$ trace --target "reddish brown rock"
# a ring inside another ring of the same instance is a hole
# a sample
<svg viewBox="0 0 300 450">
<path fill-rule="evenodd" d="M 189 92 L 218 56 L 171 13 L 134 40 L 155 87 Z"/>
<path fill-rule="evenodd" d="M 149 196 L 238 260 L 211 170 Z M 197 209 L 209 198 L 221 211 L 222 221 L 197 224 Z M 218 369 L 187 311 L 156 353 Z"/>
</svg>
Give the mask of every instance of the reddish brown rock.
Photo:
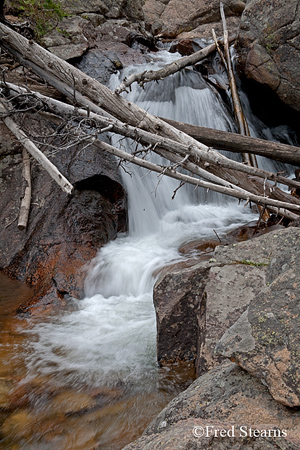
<svg viewBox="0 0 300 450">
<path fill-rule="evenodd" d="M 144 7 L 145 20 L 146 24 L 153 34 L 160 34 L 165 37 L 174 38 L 184 31 L 189 31 L 194 29 L 200 25 L 205 25 L 214 23 L 220 20 L 220 3 L 217 1 L 211 1 L 203 0 L 199 1 L 189 0 L 166 0 L 162 1 L 158 0 L 146 0 Z M 227 16 L 235 15 L 240 16 L 245 6 L 243 2 L 239 0 L 228 0 L 224 2 L 225 12 Z"/>
</svg>

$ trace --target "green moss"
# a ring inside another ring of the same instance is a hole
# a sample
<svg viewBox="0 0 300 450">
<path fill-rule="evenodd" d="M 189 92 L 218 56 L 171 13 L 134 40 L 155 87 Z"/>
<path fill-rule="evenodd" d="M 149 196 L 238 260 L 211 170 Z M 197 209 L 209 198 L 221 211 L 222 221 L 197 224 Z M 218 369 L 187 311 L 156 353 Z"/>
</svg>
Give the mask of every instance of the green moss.
<svg viewBox="0 0 300 450">
<path fill-rule="evenodd" d="M 264 263 L 256 262 L 249 260 L 243 260 L 237 261 L 239 260 L 235 261 L 234 260 L 234 264 L 241 264 L 253 266 L 258 267 L 263 266 L 267 266 L 271 263 L 270 262 Z"/>
<path fill-rule="evenodd" d="M 18 8 L 22 11 L 22 15 L 28 19 L 32 25 L 37 39 L 42 38 L 45 34 L 53 29 L 57 26 L 58 22 L 68 15 L 64 8 L 62 6 L 59 0 L 19 0 L 18 4 Z"/>
<path fill-rule="evenodd" d="M 269 54 L 270 54 L 275 50 L 278 48 L 278 44 L 273 29 L 271 25 L 268 25 L 264 31 L 263 29 L 263 33 L 261 37 L 261 42 Z"/>
</svg>

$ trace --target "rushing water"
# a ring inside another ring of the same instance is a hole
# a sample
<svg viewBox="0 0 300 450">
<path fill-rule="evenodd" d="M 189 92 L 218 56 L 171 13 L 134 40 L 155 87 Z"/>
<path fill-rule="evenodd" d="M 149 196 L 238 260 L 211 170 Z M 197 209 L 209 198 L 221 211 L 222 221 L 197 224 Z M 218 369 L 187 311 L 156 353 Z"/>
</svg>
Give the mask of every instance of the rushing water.
<svg viewBox="0 0 300 450">
<path fill-rule="evenodd" d="M 111 242 L 102 249 L 91 265 L 85 284 L 85 298 L 79 302 L 75 311 L 51 322 L 36 324 L 34 331 L 39 335 L 28 363 L 30 370 L 76 382 L 115 384 L 120 381 L 134 383 L 152 390 L 156 379 L 155 334 L 155 314 L 152 301 L 153 274 L 170 262 L 182 259 L 178 249 L 181 244 L 200 238 L 207 239 L 214 236 L 214 229 L 220 237 L 226 232 L 253 219 L 252 213 L 237 202 L 212 194 L 209 202 L 205 192 L 189 187 L 180 188 L 172 200 L 173 193 L 178 186 L 178 182 L 130 165 L 122 174 L 128 195 L 129 211 L 129 233 Z M 146 89 L 134 89 L 127 97 L 151 113 L 196 124 L 226 130 L 234 127 L 226 109 L 216 93 L 205 84 L 200 74 L 187 72 L 175 75 L 164 82 L 149 84 Z M 156 67 L 178 57 L 162 50 L 149 67 Z M 111 80 L 111 87 L 120 82 L 119 77 Z M 121 137 L 112 137 L 116 145 Z M 131 145 L 122 140 L 121 145 Z M 162 162 L 157 155 L 154 160 Z"/>
<path fill-rule="evenodd" d="M 158 369 L 156 361 L 156 336 L 155 313 L 152 300 L 152 288 L 159 269 L 174 261 L 180 261 L 183 257 L 177 249 L 184 243 L 198 239 L 207 240 L 214 236 L 215 230 L 219 236 L 255 218 L 250 210 L 237 201 L 187 186 L 180 188 L 172 200 L 173 193 L 178 188 L 178 182 L 128 164 L 122 175 L 128 193 L 129 211 L 129 233 L 120 236 L 101 249 L 89 269 L 85 285 L 85 298 L 74 302 L 73 310 L 58 317 L 33 323 L 30 332 L 36 336 L 27 349 L 27 382 L 39 376 L 45 384 L 52 383 L 58 389 L 65 386 L 73 390 L 91 390 L 96 387 L 121 388 L 126 393 L 125 400 L 119 408 L 123 415 L 129 415 L 135 430 L 126 439 L 132 439 L 141 432 L 145 424 L 140 422 L 141 429 L 136 425 L 149 408 L 157 412 L 176 392 L 176 380 L 182 380 L 181 376 L 171 375 Z M 126 97 L 153 114 L 194 124 L 224 130 L 234 130 L 235 126 L 227 108 L 216 91 L 208 86 L 199 73 L 188 70 L 157 83 L 149 84 L 143 89 L 134 87 Z M 82 420 L 80 424 L 69 423 L 69 427 L 89 430 L 99 449 L 120 448 L 127 442 L 116 439 L 116 430 L 125 435 L 129 425 L 120 425 L 116 418 L 116 411 L 108 410 L 106 430 L 101 432 L 104 418 Z M 252 115 L 245 96 L 244 101 L 252 135 L 272 134 Z M 153 56 L 147 68 L 155 69 L 178 57 L 162 50 Z M 64 445 L 58 438 L 55 449 L 97 448 L 84 443 L 82 448 L 74 440 Z M 123 147 L 134 144 L 114 136 L 112 140 Z M 145 67 L 127 68 L 122 78 L 132 70 L 143 71 Z M 121 82 L 115 75 L 111 81 L 112 88 Z M 48 448 L 44 442 L 42 447 L 33 443 L 28 449 Z M 96 425 L 90 430 L 92 421 L 96 419 Z M 163 163 L 156 155 L 153 160 Z M 143 400 L 136 400 L 137 392 Z M 54 415 L 52 402 L 50 412 Z M 109 443 L 110 437 L 116 444 Z M 117 424 L 112 431 L 112 423 Z"/>
</svg>

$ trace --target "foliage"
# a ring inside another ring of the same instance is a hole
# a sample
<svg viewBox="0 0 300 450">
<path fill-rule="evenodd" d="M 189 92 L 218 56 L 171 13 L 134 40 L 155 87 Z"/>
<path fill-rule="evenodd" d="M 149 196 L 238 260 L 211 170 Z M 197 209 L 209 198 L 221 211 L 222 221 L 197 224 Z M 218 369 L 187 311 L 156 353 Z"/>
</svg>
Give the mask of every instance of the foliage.
<svg viewBox="0 0 300 450">
<path fill-rule="evenodd" d="M 65 10 L 62 6 L 59 0 L 19 0 L 19 7 L 22 11 L 24 16 L 26 16 L 31 23 L 34 28 L 35 33 L 37 39 L 42 37 L 49 31 L 56 27 L 58 22 L 62 19 L 67 16 L 67 12 Z"/>
</svg>

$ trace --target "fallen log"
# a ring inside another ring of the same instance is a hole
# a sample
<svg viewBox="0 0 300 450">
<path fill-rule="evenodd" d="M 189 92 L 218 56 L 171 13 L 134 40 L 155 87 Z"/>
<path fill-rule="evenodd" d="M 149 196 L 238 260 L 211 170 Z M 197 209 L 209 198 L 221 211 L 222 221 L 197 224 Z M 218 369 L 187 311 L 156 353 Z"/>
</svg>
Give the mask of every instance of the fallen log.
<svg viewBox="0 0 300 450">
<path fill-rule="evenodd" d="M 285 208 L 300 213 L 300 205 L 292 204 L 260 196 L 247 192 L 238 190 L 230 187 L 222 186 L 198 179 L 182 173 L 178 173 L 169 166 L 160 166 L 156 164 L 137 157 L 121 150 L 111 145 L 92 137 L 86 137 L 90 142 L 107 152 L 127 161 L 163 175 L 167 175 L 172 178 L 179 180 L 185 183 L 190 183 L 190 184 L 208 189 L 240 199 L 246 200 L 247 202 L 251 201 L 259 205 L 268 205 L 273 206 L 273 210 L 280 214 L 285 215 Z M 294 219 L 298 218 L 299 216 L 295 214 L 289 214 Z"/>
<path fill-rule="evenodd" d="M 73 190 L 72 184 L 61 174 L 57 168 L 36 146 L 27 136 L 14 121 L 9 116 L 10 112 L 2 101 L 0 99 L 0 112 L 3 116 L 2 115 L 2 119 L 7 127 L 15 136 L 20 142 L 23 146 L 42 166 L 46 170 L 53 180 L 60 186 L 62 190 L 68 194 L 71 194 Z"/>
<path fill-rule="evenodd" d="M 127 88 L 131 86 L 135 81 L 142 86 L 146 83 L 153 81 L 158 81 L 181 70 L 189 65 L 193 65 L 206 58 L 210 54 L 216 50 L 216 44 L 212 43 L 206 47 L 188 56 L 179 59 L 167 65 L 160 69 L 155 71 L 151 70 L 140 73 L 130 75 L 129 77 L 124 79 L 120 85 L 115 89 L 115 93 L 119 94 L 125 91 L 127 92 Z M 232 35 L 228 40 L 232 42 L 236 39 L 237 35 Z"/>
<path fill-rule="evenodd" d="M 218 153 L 176 129 L 160 119 L 150 114 L 121 96 L 117 95 L 96 80 L 84 74 L 78 69 L 47 51 L 34 42 L 27 39 L 0 23 L 0 45 L 27 67 L 31 68 L 34 72 L 69 97 L 78 102 L 77 91 L 82 96 L 80 100 L 81 104 L 86 105 L 83 100 L 87 98 L 92 103 L 99 107 L 120 120 L 131 125 L 187 145 L 193 145 L 200 152 L 210 152 L 211 156 Z M 218 177 L 223 182 L 229 183 L 235 187 L 239 187 L 254 194 L 267 196 L 281 201 L 300 205 L 300 201 L 287 193 L 255 177 L 243 175 L 235 170 L 220 167 L 216 164 L 205 163 L 194 161 L 203 169 Z"/>
<path fill-rule="evenodd" d="M 195 139 L 212 148 L 238 153 L 245 152 L 262 156 L 278 161 L 294 165 L 300 165 L 300 147 L 290 145 L 242 135 L 235 133 L 212 129 L 193 125 L 164 118 L 162 119 L 179 130 L 189 135 Z"/>
<path fill-rule="evenodd" d="M 126 124 L 116 119 L 110 119 L 94 113 L 73 106 L 51 98 L 37 92 L 30 91 L 11 83 L 0 83 L 0 87 L 8 89 L 11 96 L 23 94 L 24 98 L 29 95 L 28 100 L 38 99 L 46 106 L 49 111 L 59 116 L 66 117 L 75 119 L 79 116 L 86 119 L 95 121 L 95 125 L 109 129 L 109 131 L 125 136 L 144 144 L 151 144 L 151 150 L 170 160 L 178 164 L 184 158 L 189 155 L 209 163 L 214 163 L 227 168 L 231 168 L 247 174 L 287 185 L 296 188 L 300 188 L 300 182 L 288 179 L 282 176 L 273 173 L 236 162 L 221 155 L 210 155 L 210 152 L 204 153 L 199 153 L 196 148 L 182 144 L 167 138 L 162 138 L 157 135 Z M 207 174 L 198 167 L 186 160 L 181 166 L 193 173 L 204 178 Z M 181 158 L 175 157 L 174 152 L 179 154 Z M 165 150 L 169 153 L 164 152 L 162 153 L 161 149 Z M 214 181 L 213 177 L 210 177 L 210 181 Z"/>
</svg>

